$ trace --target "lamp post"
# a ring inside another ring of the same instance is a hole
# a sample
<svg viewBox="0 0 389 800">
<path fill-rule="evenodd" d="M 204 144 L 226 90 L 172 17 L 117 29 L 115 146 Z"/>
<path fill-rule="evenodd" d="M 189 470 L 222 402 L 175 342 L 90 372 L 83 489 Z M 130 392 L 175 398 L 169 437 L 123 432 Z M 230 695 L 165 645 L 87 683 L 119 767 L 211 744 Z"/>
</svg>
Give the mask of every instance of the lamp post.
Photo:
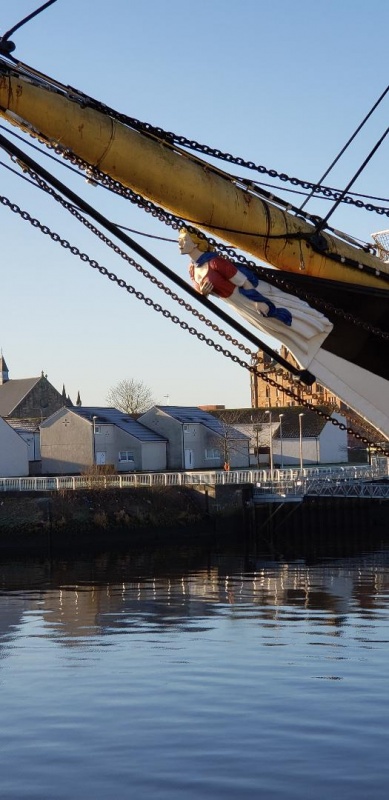
<svg viewBox="0 0 389 800">
<path fill-rule="evenodd" d="M 300 471 L 304 470 L 303 469 L 303 457 L 302 436 L 302 419 L 304 415 L 303 413 L 299 413 L 299 447 L 300 467 Z"/>
<path fill-rule="evenodd" d="M 283 469 L 283 437 L 282 420 L 285 414 L 281 413 L 279 415 L 280 429 L 279 427 L 280 435 L 280 453 L 281 469 Z"/>
<path fill-rule="evenodd" d="M 256 447 L 257 465 L 258 470 L 259 468 L 260 461 L 259 456 L 259 426 L 257 425 L 255 426 L 256 438 Z"/>
<path fill-rule="evenodd" d="M 96 451 L 95 440 L 96 428 L 96 424 L 97 416 L 94 415 L 92 418 L 93 434 L 93 462 L 94 466 L 96 462 Z"/>
<path fill-rule="evenodd" d="M 265 414 L 269 416 L 270 436 L 269 446 L 270 464 L 270 476 L 271 482 L 273 479 L 273 473 L 274 469 L 273 458 L 273 450 L 272 427 L 272 414 L 271 410 L 267 410 L 266 409 Z"/>
</svg>

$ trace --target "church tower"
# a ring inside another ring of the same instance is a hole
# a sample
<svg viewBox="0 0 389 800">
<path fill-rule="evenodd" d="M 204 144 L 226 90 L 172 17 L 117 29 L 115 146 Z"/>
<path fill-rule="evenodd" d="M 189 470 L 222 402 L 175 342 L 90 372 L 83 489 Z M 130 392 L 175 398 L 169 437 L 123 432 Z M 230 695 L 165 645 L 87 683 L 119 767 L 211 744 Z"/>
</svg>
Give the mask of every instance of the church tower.
<svg viewBox="0 0 389 800">
<path fill-rule="evenodd" d="M 7 366 L 4 358 L 2 352 L 0 354 L 0 385 L 2 385 L 8 381 L 9 379 L 8 367 Z"/>
</svg>

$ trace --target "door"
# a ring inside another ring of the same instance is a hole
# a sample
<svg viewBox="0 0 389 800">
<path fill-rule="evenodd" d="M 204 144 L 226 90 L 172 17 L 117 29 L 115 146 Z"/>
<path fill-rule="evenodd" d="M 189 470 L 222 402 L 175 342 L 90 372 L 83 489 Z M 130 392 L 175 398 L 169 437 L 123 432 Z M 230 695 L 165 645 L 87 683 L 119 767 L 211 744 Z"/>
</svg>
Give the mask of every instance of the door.
<svg viewBox="0 0 389 800">
<path fill-rule="evenodd" d="M 190 449 L 185 449 L 184 460 L 184 467 L 187 471 L 194 468 L 194 451 Z"/>
<path fill-rule="evenodd" d="M 99 465 L 105 465 L 106 461 L 106 455 L 105 451 L 100 451 L 96 452 L 96 464 Z"/>
</svg>

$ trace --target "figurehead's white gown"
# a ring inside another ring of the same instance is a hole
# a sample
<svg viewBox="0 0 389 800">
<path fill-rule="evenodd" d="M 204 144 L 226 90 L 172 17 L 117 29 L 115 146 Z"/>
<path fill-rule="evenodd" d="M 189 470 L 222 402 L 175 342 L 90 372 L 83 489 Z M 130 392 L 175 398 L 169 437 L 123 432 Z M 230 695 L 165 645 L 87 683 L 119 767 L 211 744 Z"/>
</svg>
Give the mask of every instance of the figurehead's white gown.
<svg viewBox="0 0 389 800">
<path fill-rule="evenodd" d="M 283 343 L 294 356 L 302 368 L 308 369 L 311 362 L 333 327 L 332 323 L 321 313 L 314 309 L 306 302 L 273 286 L 267 282 L 259 280 L 255 284 L 250 282 L 245 274 L 238 269 L 229 261 L 215 254 L 207 254 L 208 260 L 202 264 L 202 258 L 197 262 L 191 264 L 190 274 L 195 287 L 199 290 L 201 282 L 206 276 L 215 286 L 214 294 L 223 298 L 229 306 L 253 326 L 265 334 L 270 335 Z M 287 309 L 291 315 L 290 325 L 273 316 L 266 316 L 266 299 L 277 308 Z M 257 302 L 241 292 L 240 287 L 250 287 L 261 295 L 264 302 Z"/>
<path fill-rule="evenodd" d="M 208 253 L 203 255 L 189 268 L 192 279 L 199 292 L 202 279 L 206 276 L 215 288 L 214 294 L 223 298 L 228 305 L 251 325 L 283 343 L 294 356 L 302 368 L 309 370 L 321 384 L 327 387 L 346 404 L 376 427 L 385 437 L 389 438 L 389 421 L 386 380 L 364 368 L 321 347 L 333 328 L 332 323 L 323 315 L 295 296 L 284 292 L 264 281 L 258 280 L 254 274 L 235 267 L 233 263 L 215 254 Z M 266 301 L 274 304 L 270 314 Z"/>
</svg>

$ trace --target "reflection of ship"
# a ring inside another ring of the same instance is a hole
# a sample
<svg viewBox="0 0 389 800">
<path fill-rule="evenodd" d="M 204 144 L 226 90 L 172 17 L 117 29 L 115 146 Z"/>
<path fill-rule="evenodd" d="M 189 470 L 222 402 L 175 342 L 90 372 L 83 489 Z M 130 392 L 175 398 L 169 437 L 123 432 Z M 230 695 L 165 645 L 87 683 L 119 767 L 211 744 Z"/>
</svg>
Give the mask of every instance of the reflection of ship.
<svg viewBox="0 0 389 800">
<path fill-rule="evenodd" d="M 249 182 L 233 177 L 178 146 L 176 137 L 125 118 L 91 99 L 50 79 L 19 63 L 8 63 L 7 57 L 0 64 L 0 112 L 6 119 L 56 147 L 76 164 L 90 170 L 94 181 L 114 179 L 116 188 L 129 187 L 142 203 L 144 198 L 216 236 L 221 236 L 231 245 L 262 259 L 277 268 L 277 272 L 260 268 L 260 277 L 291 294 L 297 294 L 324 313 L 335 326 L 308 367 L 319 381 L 371 423 L 385 436 L 389 436 L 389 405 L 388 400 L 389 368 L 385 344 L 389 335 L 388 296 L 389 265 L 375 255 L 373 248 L 361 247 L 344 235 L 321 226 L 317 219 L 294 211 L 282 201 L 270 200 L 268 195 Z"/>
</svg>

